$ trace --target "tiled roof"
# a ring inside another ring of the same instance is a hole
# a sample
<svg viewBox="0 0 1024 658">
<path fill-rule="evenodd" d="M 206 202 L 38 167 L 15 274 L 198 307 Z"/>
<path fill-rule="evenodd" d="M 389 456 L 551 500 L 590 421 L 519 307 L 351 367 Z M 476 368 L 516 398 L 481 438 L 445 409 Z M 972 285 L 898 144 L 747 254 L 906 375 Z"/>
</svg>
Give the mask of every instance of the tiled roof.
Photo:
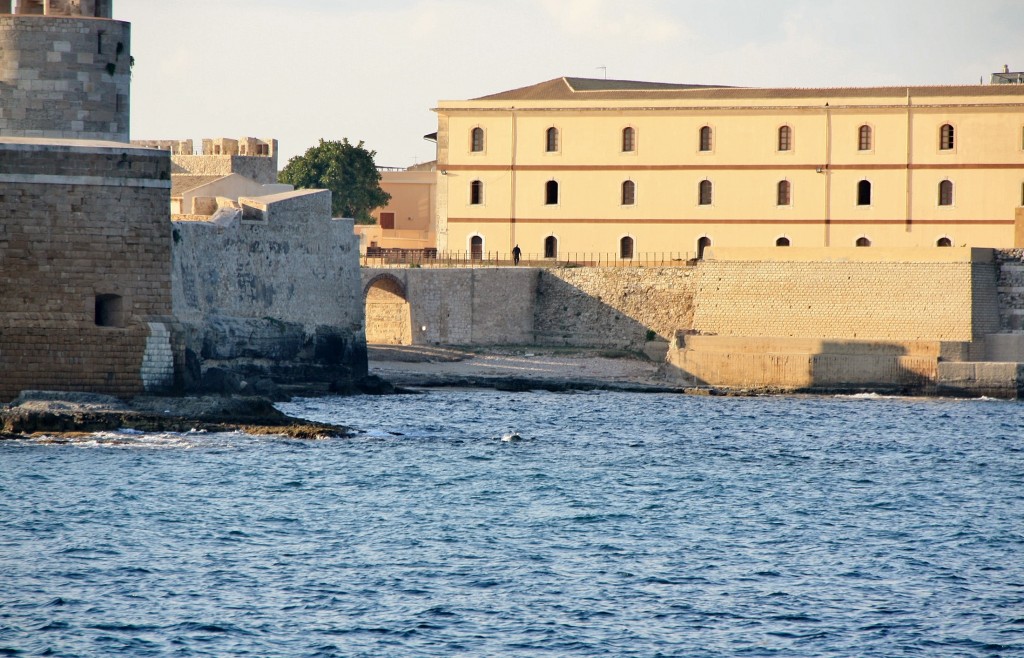
<svg viewBox="0 0 1024 658">
<path fill-rule="evenodd" d="M 957 85 L 813 88 L 762 88 L 660 83 L 561 77 L 537 84 L 481 97 L 473 100 L 489 101 L 638 100 L 700 100 L 765 99 L 893 97 L 923 97 L 953 95 L 988 96 L 1024 96 L 1024 85 Z"/>
</svg>

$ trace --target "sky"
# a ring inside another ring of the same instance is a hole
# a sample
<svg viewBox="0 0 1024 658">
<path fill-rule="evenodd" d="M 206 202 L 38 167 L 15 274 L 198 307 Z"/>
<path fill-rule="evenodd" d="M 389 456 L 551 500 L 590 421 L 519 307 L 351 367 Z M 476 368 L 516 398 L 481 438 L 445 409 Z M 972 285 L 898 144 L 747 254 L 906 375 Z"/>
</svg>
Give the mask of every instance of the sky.
<svg viewBox="0 0 1024 658">
<path fill-rule="evenodd" d="M 133 23 L 132 139 L 200 139 L 204 137 L 277 137 L 281 166 L 322 139 L 363 141 L 380 166 L 404 167 L 434 159 L 434 145 L 422 137 L 437 130 L 435 108 L 439 100 L 469 99 L 565 76 L 760 87 L 815 87 L 978 83 L 1007 64 L 1014 71 L 1024 71 L 1024 0 L 579 0 L 114 0 L 115 17 Z"/>
</svg>

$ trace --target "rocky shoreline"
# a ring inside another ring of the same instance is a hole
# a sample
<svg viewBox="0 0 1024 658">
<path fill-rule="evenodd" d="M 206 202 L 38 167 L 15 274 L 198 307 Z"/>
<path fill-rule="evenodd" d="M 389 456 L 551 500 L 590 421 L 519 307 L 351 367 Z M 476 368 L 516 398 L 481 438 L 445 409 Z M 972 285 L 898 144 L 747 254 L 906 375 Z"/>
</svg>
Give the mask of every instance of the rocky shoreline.
<svg viewBox="0 0 1024 658">
<path fill-rule="evenodd" d="M 0 439 L 18 439 L 44 435 L 65 436 L 91 432 L 129 430 L 148 432 L 183 432 L 196 431 L 219 432 L 241 431 L 256 435 L 277 435 L 306 439 L 352 436 L 352 430 L 344 426 L 313 422 L 289 416 L 276 409 L 270 399 L 258 397 L 218 396 L 175 397 L 141 397 L 128 401 L 105 395 L 67 392 L 25 391 L 13 402 L 0 407 Z"/>
</svg>

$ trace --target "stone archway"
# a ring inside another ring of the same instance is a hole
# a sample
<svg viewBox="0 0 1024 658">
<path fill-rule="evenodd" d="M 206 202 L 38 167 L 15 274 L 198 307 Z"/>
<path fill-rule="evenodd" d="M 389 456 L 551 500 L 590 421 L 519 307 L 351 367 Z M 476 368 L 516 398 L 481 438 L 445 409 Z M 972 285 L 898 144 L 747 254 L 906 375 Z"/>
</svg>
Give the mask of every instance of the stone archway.
<svg viewBox="0 0 1024 658">
<path fill-rule="evenodd" d="M 380 274 L 369 281 L 364 290 L 366 329 L 366 340 L 368 344 L 412 345 L 412 334 L 410 305 L 407 301 L 405 287 L 400 280 L 390 274 Z"/>
</svg>

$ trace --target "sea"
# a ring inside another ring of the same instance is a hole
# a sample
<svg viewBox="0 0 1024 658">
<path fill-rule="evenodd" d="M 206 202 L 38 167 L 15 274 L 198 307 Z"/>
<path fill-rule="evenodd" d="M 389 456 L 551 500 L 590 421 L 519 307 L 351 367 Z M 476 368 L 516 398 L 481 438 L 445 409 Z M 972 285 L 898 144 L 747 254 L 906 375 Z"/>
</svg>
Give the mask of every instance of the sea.
<svg viewBox="0 0 1024 658">
<path fill-rule="evenodd" d="M 231 433 L 148 434 L 124 432 L 0 442 L 0 656 L 275 656 L 290 657 L 393 656 L 858 656 L 1024 656 L 1024 404 L 1000 401 L 853 397 L 712 397 L 604 392 L 568 393 L 437 390 L 418 395 L 300 399 L 279 406 L 293 415 L 355 427 L 355 437 L 302 440 Z"/>
</svg>

